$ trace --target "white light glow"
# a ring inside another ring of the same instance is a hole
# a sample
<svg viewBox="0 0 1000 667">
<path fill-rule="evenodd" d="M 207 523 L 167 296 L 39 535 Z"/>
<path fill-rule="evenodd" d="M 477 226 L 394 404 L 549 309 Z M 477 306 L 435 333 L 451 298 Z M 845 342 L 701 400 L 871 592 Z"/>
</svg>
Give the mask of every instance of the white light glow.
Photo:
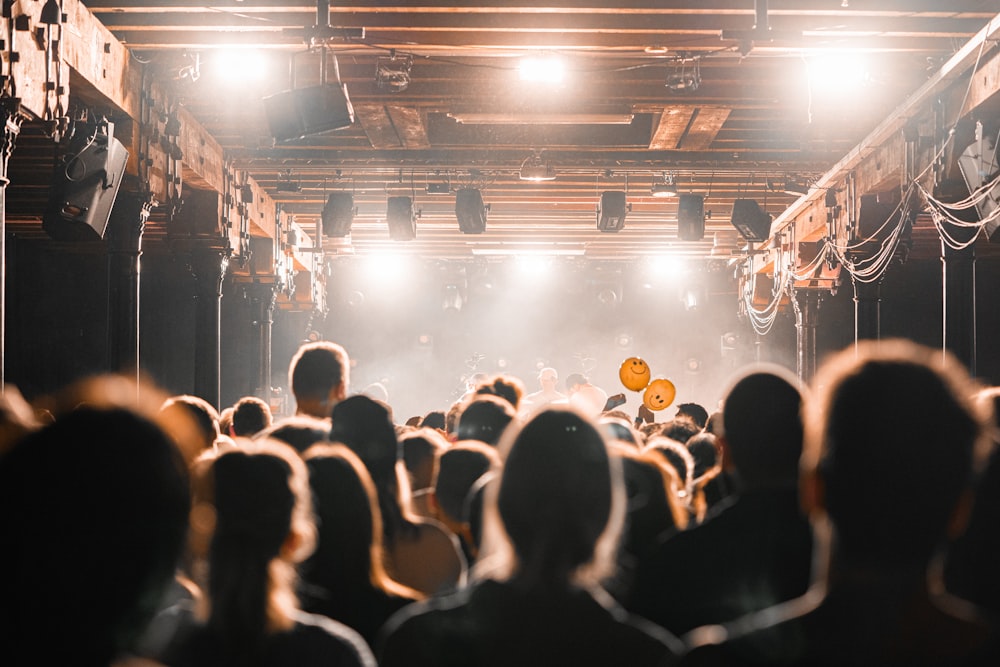
<svg viewBox="0 0 1000 667">
<path fill-rule="evenodd" d="M 406 255 L 389 253 L 389 252 L 370 255 L 364 258 L 363 268 L 363 274 L 367 284 L 380 287 L 387 286 L 394 286 L 399 287 L 411 283 L 412 258 Z"/>
<path fill-rule="evenodd" d="M 527 82 L 550 83 L 557 83 L 563 81 L 565 77 L 565 64 L 560 58 L 553 56 L 529 56 L 522 59 L 519 66 L 519 74 L 520 80 Z"/>
<path fill-rule="evenodd" d="M 235 49 L 233 50 L 220 50 L 211 54 L 208 58 L 212 74 L 212 80 L 227 85 L 237 85 L 254 82 L 262 81 L 268 77 L 270 73 L 271 64 L 265 53 L 256 49 Z"/>
<path fill-rule="evenodd" d="M 844 53 L 846 54 L 832 54 L 809 59 L 808 64 L 808 73 L 810 85 L 814 93 L 822 92 L 828 94 L 839 93 L 856 89 L 869 82 L 869 68 L 864 58 L 857 54 Z"/>
<path fill-rule="evenodd" d="M 684 262 L 676 257 L 661 255 L 648 258 L 646 270 L 647 276 L 652 280 L 659 282 L 668 281 L 684 274 L 686 268 Z"/>
<path fill-rule="evenodd" d="M 548 257 L 536 255 L 525 255 L 517 257 L 515 264 L 520 275 L 528 277 L 536 277 L 546 274 L 551 270 L 552 264 L 552 259 Z"/>
</svg>

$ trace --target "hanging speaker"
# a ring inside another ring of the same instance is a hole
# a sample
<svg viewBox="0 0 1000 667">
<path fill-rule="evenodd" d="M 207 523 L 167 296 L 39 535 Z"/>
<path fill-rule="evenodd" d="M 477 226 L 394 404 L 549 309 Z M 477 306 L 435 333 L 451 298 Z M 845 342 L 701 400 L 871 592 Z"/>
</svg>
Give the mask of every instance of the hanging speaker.
<svg viewBox="0 0 1000 667">
<path fill-rule="evenodd" d="M 388 197 L 386 218 L 389 229 L 390 239 L 405 241 L 414 239 L 416 235 L 416 218 L 411 197 L 405 196 Z"/>
<path fill-rule="evenodd" d="M 623 228 L 627 209 L 626 193 L 622 191 L 604 191 L 601 195 L 597 213 L 597 228 L 603 232 L 617 232 Z"/>
<path fill-rule="evenodd" d="M 264 109 L 270 132 L 277 142 L 284 142 L 312 135 L 346 128 L 353 124 L 355 117 L 353 107 L 348 96 L 346 85 L 341 83 L 331 83 L 322 85 L 285 91 L 263 98 Z"/>
<path fill-rule="evenodd" d="M 759 205 L 755 200 L 747 199 L 736 199 L 733 204 L 731 223 L 746 240 L 758 242 L 766 240 L 770 236 L 771 216 L 761 209 Z"/>
<path fill-rule="evenodd" d="M 323 234 L 328 237 L 344 237 L 350 234 L 355 212 L 353 193 L 340 191 L 330 193 L 321 214 Z"/>
<path fill-rule="evenodd" d="M 678 196 L 678 238 L 685 241 L 698 241 L 704 239 L 705 224 L 704 201 L 703 195 L 685 193 Z"/>
<path fill-rule="evenodd" d="M 117 194 L 124 176 L 128 153 L 122 143 L 113 137 L 113 124 L 104 122 L 94 127 L 91 132 L 81 132 L 71 141 L 63 158 L 56 167 L 42 224 L 44 231 L 55 240 L 70 241 L 95 240 L 103 238 Z"/>
<path fill-rule="evenodd" d="M 485 232 L 488 208 L 484 203 L 480 189 L 464 188 L 456 191 L 455 212 L 461 232 L 468 234 L 476 234 Z"/>
</svg>

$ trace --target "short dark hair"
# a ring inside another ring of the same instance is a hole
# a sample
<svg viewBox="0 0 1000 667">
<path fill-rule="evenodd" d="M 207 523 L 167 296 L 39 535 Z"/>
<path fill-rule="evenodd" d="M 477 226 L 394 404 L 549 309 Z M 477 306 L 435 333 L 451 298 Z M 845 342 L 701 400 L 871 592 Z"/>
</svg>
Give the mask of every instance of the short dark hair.
<svg viewBox="0 0 1000 667">
<path fill-rule="evenodd" d="M 292 358 L 289 368 L 289 385 L 293 394 L 297 398 L 322 399 L 327 397 L 332 389 L 341 384 L 347 386 L 349 375 L 349 358 L 345 349 L 337 344 L 327 340 L 303 344 Z"/>
<path fill-rule="evenodd" d="M 684 416 L 688 417 L 700 428 L 705 428 L 709 415 L 706 409 L 702 406 L 696 403 L 682 403 L 677 405 L 677 416 Z"/>
<path fill-rule="evenodd" d="M 246 396 L 237 401 L 233 408 L 232 425 L 235 435 L 249 437 L 270 426 L 272 422 L 272 414 L 269 405 L 260 398 L 252 396 Z"/>
<path fill-rule="evenodd" d="M 572 373 L 566 377 L 565 384 L 567 391 L 574 386 L 580 384 L 588 384 L 588 378 L 584 375 L 580 373 Z"/>
<path fill-rule="evenodd" d="M 494 395 L 476 395 L 474 400 L 465 405 L 458 417 L 457 436 L 459 440 L 477 440 L 492 445 L 496 445 L 507 426 L 511 423 L 516 415 L 513 406 L 506 400 Z"/>
</svg>

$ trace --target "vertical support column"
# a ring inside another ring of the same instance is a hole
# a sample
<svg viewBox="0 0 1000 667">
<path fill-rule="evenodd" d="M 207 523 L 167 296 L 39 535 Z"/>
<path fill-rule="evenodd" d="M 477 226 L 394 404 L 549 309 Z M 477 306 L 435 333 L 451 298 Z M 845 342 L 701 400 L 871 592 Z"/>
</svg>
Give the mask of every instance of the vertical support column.
<svg viewBox="0 0 1000 667">
<path fill-rule="evenodd" d="M 9 163 L 23 118 L 20 113 L 20 102 L 19 98 L 5 97 L 0 102 L 0 121 L 3 125 L 0 137 L 0 392 L 4 391 L 5 384 L 6 310 L 6 274 L 7 270 L 6 255 L 6 188 L 9 183 L 8 174 Z"/>
<path fill-rule="evenodd" d="M 274 312 L 277 290 L 274 282 L 268 283 L 255 282 L 246 285 L 247 293 L 250 302 L 254 328 L 257 334 L 255 342 L 258 349 L 257 375 L 255 392 L 258 397 L 270 403 L 272 370 L 271 366 L 272 354 L 271 338 Z"/>
<path fill-rule="evenodd" d="M 818 314 L 821 301 L 821 292 L 816 289 L 792 288 L 790 296 L 795 314 L 796 324 L 797 374 L 802 382 L 807 383 L 814 377 L 817 366 L 817 342 Z"/>
<path fill-rule="evenodd" d="M 192 244 L 189 254 L 189 265 L 196 280 L 195 354 L 194 393 L 218 408 L 220 403 L 221 384 L 220 380 L 221 314 L 222 285 L 228 266 L 231 250 L 227 247 L 212 245 Z"/>
<path fill-rule="evenodd" d="M 852 276 L 854 292 L 855 318 L 855 344 L 862 340 L 880 340 L 880 332 L 881 278 L 871 282 L 863 282 Z"/>
<path fill-rule="evenodd" d="M 943 346 L 954 354 L 958 360 L 964 364 L 972 375 L 976 375 L 976 335 L 975 250 L 973 245 L 957 250 L 943 244 L 942 251 L 942 278 Z"/>
<path fill-rule="evenodd" d="M 106 237 L 109 246 L 108 361 L 110 370 L 123 373 L 128 372 L 138 382 L 139 364 L 139 333 L 140 267 L 141 245 L 144 228 L 155 202 L 149 192 L 120 192 L 109 221 Z"/>
</svg>

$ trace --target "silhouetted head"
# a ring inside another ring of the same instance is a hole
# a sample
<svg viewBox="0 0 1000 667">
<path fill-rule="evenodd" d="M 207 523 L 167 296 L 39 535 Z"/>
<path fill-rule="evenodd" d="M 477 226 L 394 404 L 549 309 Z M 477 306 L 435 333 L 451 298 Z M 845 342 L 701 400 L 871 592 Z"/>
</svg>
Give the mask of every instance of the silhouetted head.
<svg viewBox="0 0 1000 667">
<path fill-rule="evenodd" d="M 421 428 L 404 435 L 400 439 L 404 463 L 411 479 L 411 489 L 416 490 L 430 488 L 433 484 L 434 471 L 438 455 L 448 448 L 449 444 L 440 432 L 431 428 Z"/>
<path fill-rule="evenodd" d="M 317 443 L 326 441 L 329 435 L 330 425 L 326 420 L 304 415 L 296 415 L 276 421 L 269 427 L 256 434 L 255 439 L 270 439 L 277 440 L 289 445 L 301 454 Z"/>
<path fill-rule="evenodd" d="M 291 360 L 289 370 L 289 385 L 297 403 L 299 411 L 320 418 L 328 418 L 333 406 L 346 395 L 349 382 L 349 358 L 344 348 L 330 341 L 319 341 L 302 345 Z"/>
<path fill-rule="evenodd" d="M 434 482 L 435 501 L 451 520 L 457 522 L 467 522 L 465 514 L 467 497 L 474 483 L 483 475 L 500 467 L 500 459 L 496 449 L 479 441 L 462 441 L 440 452 Z"/>
<path fill-rule="evenodd" d="M 356 395 L 347 398 L 336 405 L 332 413 L 332 427 L 330 431 L 330 440 L 344 444 L 356 454 L 366 465 L 378 485 L 381 478 L 394 474 L 395 465 L 400 456 L 398 439 L 387 406 L 364 395 Z"/>
<path fill-rule="evenodd" d="M 315 503 L 318 531 L 318 543 L 316 551 L 303 566 L 303 575 L 307 580 L 324 586 L 335 596 L 337 588 L 363 586 L 380 581 L 386 576 L 382 564 L 382 523 L 374 485 L 365 466 L 352 451 L 341 445 L 320 444 L 311 448 L 305 456 Z"/>
<path fill-rule="evenodd" d="M 192 395 L 178 395 L 171 397 L 164 402 L 162 409 L 166 419 L 175 419 L 182 413 L 188 419 L 197 426 L 197 432 L 202 449 L 211 449 L 220 435 L 219 424 L 220 419 L 218 411 L 206 400 Z"/>
<path fill-rule="evenodd" d="M 945 536 L 946 528 L 961 494 L 968 489 L 984 442 L 986 416 L 972 399 L 975 389 L 965 370 L 951 355 L 904 340 L 860 344 L 857 349 L 846 350 L 824 364 L 816 378 L 817 397 L 808 407 L 808 446 L 802 462 L 807 471 L 815 471 L 821 483 L 822 503 L 835 528 L 839 553 L 857 563 L 925 563 Z"/>
<path fill-rule="evenodd" d="M 477 440 L 492 445 L 496 445 L 507 427 L 514 419 L 516 414 L 511 404 L 507 401 L 496 396 L 488 395 L 478 395 L 463 408 L 458 418 L 457 431 L 458 440 Z"/>
<path fill-rule="evenodd" d="M 723 434 L 730 458 L 743 488 L 793 485 L 797 482 L 799 461 L 802 450 L 803 431 L 801 409 L 803 400 L 796 377 L 785 369 L 775 366 L 756 367 L 740 378 L 726 393 L 723 410 Z"/>
<path fill-rule="evenodd" d="M 521 398 L 524 393 L 524 387 L 523 382 L 519 379 L 511 376 L 501 375 L 497 375 L 479 384 L 476 389 L 476 395 L 493 395 L 504 399 L 512 406 L 515 411 L 518 409 Z"/>
<path fill-rule="evenodd" d="M 261 399 L 253 396 L 242 397 L 233 407 L 232 422 L 233 430 L 236 436 L 251 437 L 272 425 L 272 413 L 269 405 Z"/>
<path fill-rule="evenodd" d="M 514 565 L 517 579 L 528 584 L 565 585 L 588 565 L 592 574 L 607 574 L 614 564 L 614 550 L 621 532 L 625 507 L 625 496 L 620 467 L 609 455 L 607 444 L 593 423 L 575 410 L 547 409 L 538 413 L 520 429 L 513 429 L 505 437 L 500 450 L 505 462 L 496 490 L 495 507 L 516 558 Z"/>
<path fill-rule="evenodd" d="M 682 403 L 677 405 L 676 417 L 684 417 L 689 419 L 695 423 L 699 428 L 705 428 L 709 415 L 706 409 L 702 406 L 696 403 Z"/>
<path fill-rule="evenodd" d="M 0 461 L 0 573 L 0 662 L 7 664 L 35 664 L 42 660 L 56 664 L 107 665 L 136 638 L 150 620 L 177 565 L 185 539 L 190 508 L 190 492 L 186 467 L 178 448 L 158 425 L 128 409 L 84 405 L 21 440 Z"/>
</svg>

